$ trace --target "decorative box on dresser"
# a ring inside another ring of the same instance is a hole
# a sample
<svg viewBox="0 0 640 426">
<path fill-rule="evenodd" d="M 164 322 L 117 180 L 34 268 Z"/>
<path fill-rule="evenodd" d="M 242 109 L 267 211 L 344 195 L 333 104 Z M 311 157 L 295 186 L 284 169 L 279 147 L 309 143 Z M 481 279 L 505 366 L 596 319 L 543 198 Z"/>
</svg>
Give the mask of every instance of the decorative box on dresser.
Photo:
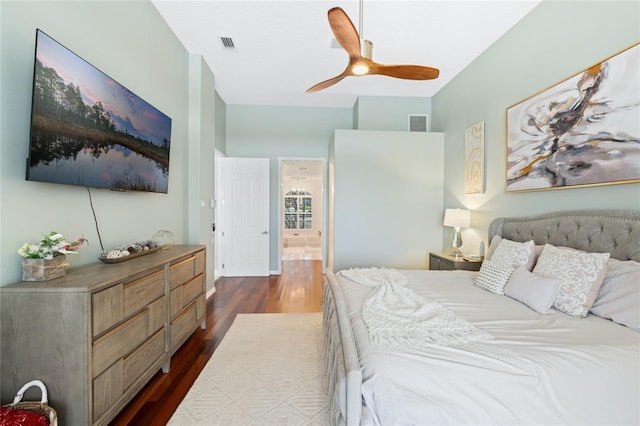
<svg viewBox="0 0 640 426">
<path fill-rule="evenodd" d="M 462 257 L 464 256 L 454 256 L 444 252 L 429 252 L 429 270 L 458 270 L 479 271 L 482 264 L 482 260 L 478 259 L 467 260 Z"/>
<path fill-rule="evenodd" d="M 158 370 L 168 371 L 171 356 L 198 327 L 205 328 L 205 246 L 174 245 L 170 248 L 116 264 L 97 263 L 69 269 L 64 277 L 44 282 L 26 282 L 0 287 L 0 321 L 2 349 L 0 364 L 0 393 L 2 405 L 10 402 L 19 388 L 32 379 L 41 379 L 48 388 L 50 405 L 57 410 L 60 425 L 107 425 Z M 29 398 L 28 392 L 25 399 L 39 399 L 39 395 Z"/>
</svg>

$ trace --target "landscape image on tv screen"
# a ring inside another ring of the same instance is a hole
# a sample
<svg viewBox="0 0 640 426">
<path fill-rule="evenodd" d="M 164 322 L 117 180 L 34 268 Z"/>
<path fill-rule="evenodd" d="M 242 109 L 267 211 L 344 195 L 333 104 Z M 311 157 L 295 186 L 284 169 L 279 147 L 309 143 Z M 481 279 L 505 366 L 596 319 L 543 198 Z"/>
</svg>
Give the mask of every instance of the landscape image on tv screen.
<svg viewBox="0 0 640 426">
<path fill-rule="evenodd" d="M 171 119 L 160 111 L 39 30 L 36 34 L 36 44 L 29 156 L 27 168 L 27 180 L 123 190 L 168 193 L 169 158 L 171 133 Z"/>
</svg>

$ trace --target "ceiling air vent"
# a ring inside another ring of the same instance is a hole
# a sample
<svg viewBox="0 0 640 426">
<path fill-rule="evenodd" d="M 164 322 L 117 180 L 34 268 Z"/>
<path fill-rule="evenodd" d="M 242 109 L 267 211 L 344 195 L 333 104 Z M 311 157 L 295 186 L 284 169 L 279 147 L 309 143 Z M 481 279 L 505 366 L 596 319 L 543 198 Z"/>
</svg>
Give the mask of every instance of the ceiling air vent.
<svg viewBox="0 0 640 426">
<path fill-rule="evenodd" d="M 220 37 L 220 39 L 225 49 L 235 49 L 235 45 L 231 37 Z"/>
<path fill-rule="evenodd" d="M 408 131 L 421 132 L 428 132 L 429 130 L 428 115 L 422 115 L 410 114 L 408 122 Z"/>
</svg>

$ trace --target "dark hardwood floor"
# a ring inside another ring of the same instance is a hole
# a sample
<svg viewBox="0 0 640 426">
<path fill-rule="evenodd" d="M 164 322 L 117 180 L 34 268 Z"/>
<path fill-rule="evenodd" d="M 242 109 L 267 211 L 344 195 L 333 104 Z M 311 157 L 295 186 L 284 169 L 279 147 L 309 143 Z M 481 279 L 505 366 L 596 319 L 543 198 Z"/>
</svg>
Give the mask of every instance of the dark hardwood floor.
<svg viewBox="0 0 640 426">
<path fill-rule="evenodd" d="M 216 293 L 207 302 L 206 330 L 198 329 L 172 358 L 169 373 L 165 374 L 159 371 L 151 380 L 111 423 L 111 425 L 163 425 L 167 423 L 224 336 L 238 313 L 277 313 L 320 312 L 322 301 L 322 262 L 318 260 L 288 260 L 283 262 L 281 276 L 259 277 L 221 278 L 216 281 Z"/>
</svg>

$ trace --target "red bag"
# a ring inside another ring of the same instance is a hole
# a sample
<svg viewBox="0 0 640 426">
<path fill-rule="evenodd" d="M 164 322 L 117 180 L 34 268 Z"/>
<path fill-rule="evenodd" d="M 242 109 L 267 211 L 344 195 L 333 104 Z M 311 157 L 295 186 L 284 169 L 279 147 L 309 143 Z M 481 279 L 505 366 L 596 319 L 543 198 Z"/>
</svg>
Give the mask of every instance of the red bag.
<svg viewBox="0 0 640 426">
<path fill-rule="evenodd" d="M 18 392 L 12 403 L 4 406 L 0 407 L 0 426 L 57 426 L 58 424 L 56 411 L 48 405 L 48 399 L 47 390 L 43 382 L 39 380 L 33 380 L 23 386 Z M 41 401 L 21 401 L 26 390 L 32 386 L 39 387 L 42 394 Z"/>
<path fill-rule="evenodd" d="M 15 408 L 2 406 L 0 409 L 0 426 L 49 426 L 49 422 L 45 415 L 34 412 Z"/>
</svg>

